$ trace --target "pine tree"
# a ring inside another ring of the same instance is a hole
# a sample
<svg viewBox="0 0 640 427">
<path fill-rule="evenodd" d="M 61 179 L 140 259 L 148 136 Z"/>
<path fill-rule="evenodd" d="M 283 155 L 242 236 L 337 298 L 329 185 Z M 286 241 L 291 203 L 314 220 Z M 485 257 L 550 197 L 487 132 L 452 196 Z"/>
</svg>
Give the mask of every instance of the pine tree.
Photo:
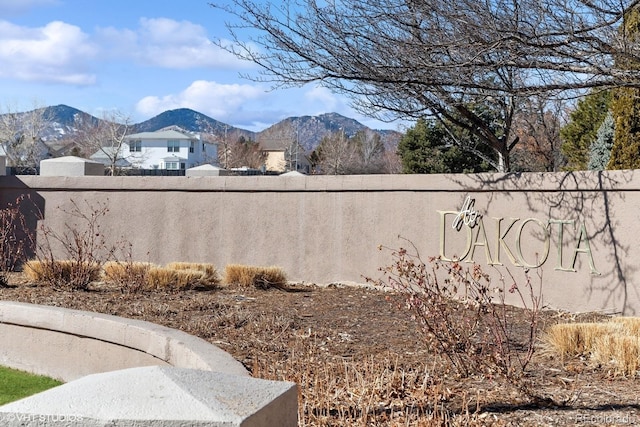
<svg viewBox="0 0 640 427">
<path fill-rule="evenodd" d="M 596 138 L 591 145 L 590 150 L 588 166 L 589 170 L 605 170 L 610 159 L 614 135 L 614 123 L 612 115 L 610 111 L 606 116 L 599 129 L 598 129 Z"/>
<path fill-rule="evenodd" d="M 607 169 L 640 169 L 640 89 L 622 87 L 614 89 L 611 107 L 615 122 L 614 143 Z M 640 32 L 640 10 L 637 6 L 625 13 L 624 23 L 620 30 L 626 32 L 625 37 L 630 43 L 638 39 Z M 640 71 L 640 64 L 625 58 L 619 58 L 615 64 L 620 68 L 626 70 Z"/>
<path fill-rule="evenodd" d="M 490 170 L 491 166 L 472 152 L 462 149 L 441 124 L 433 120 L 419 119 L 414 127 L 408 130 L 398 143 L 397 152 L 401 159 L 403 169 L 403 173 L 467 173 L 484 172 Z M 467 144 L 471 144 L 473 139 L 466 135 L 456 135 L 458 141 L 463 140 Z M 487 156 L 492 155 L 486 146 L 478 144 L 476 150 L 485 150 L 481 153 Z"/>
<path fill-rule="evenodd" d="M 561 129 L 560 133 L 562 141 L 562 145 L 561 149 L 568 162 L 565 168 L 567 170 L 586 170 L 588 165 L 589 157 L 589 149 L 596 137 L 597 132 L 608 112 L 610 107 L 611 93 L 608 91 L 596 91 L 589 94 L 580 100 L 575 110 L 571 113 L 569 123 Z"/>
</svg>

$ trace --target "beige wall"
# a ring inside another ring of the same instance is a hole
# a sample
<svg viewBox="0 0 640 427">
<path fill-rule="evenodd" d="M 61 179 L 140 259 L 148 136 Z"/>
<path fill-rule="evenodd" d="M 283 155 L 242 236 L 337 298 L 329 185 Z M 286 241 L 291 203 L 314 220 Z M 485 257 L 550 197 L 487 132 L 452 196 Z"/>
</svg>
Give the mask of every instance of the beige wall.
<svg viewBox="0 0 640 427">
<path fill-rule="evenodd" d="M 559 173 L 537 174 L 322 176 L 297 177 L 254 176 L 250 177 L 0 177 L 0 203 L 12 202 L 21 193 L 28 193 L 44 213 L 44 224 L 58 229 L 75 222 L 63 212 L 71 210 L 71 201 L 108 204 L 109 211 L 103 222 L 113 239 L 125 239 L 133 244 L 136 259 L 161 263 L 176 261 L 212 262 L 221 269 L 228 263 L 279 265 L 287 271 L 291 279 L 319 283 L 342 282 L 364 282 L 363 276 L 379 277 L 378 268 L 392 262 L 388 252 L 376 249 L 380 245 L 395 247 L 407 244 L 398 235 L 411 240 L 425 258 L 442 253 L 446 257 L 467 255 L 493 274 L 497 286 L 497 275 L 508 270 L 523 284 L 524 265 L 541 267 L 528 269 L 535 283 L 543 282 L 545 305 L 574 311 L 601 310 L 640 315 L 638 254 L 640 230 L 636 210 L 640 203 L 640 173 L 626 171 L 599 173 Z M 479 212 L 482 220 L 457 232 L 450 227 L 468 196 L 473 203 L 471 210 Z"/>
<path fill-rule="evenodd" d="M 284 154 L 284 151 L 266 151 L 266 157 L 265 162 L 266 170 L 271 171 L 280 171 L 278 172 L 284 171 L 286 166 L 286 162 Z"/>
</svg>

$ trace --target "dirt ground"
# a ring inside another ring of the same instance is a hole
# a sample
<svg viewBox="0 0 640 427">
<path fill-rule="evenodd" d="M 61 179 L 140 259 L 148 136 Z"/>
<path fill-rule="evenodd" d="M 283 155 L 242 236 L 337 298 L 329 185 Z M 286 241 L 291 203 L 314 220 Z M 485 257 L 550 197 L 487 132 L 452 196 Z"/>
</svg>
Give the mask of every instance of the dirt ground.
<svg viewBox="0 0 640 427">
<path fill-rule="evenodd" d="M 387 366 L 386 371 L 403 369 L 403 376 L 420 371 L 423 384 L 429 380 L 432 403 L 434 390 L 438 393 L 438 404 L 446 414 L 450 414 L 452 424 L 533 426 L 540 425 L 640 425 L 640 383 L 638 379 L 617 377 L 603 367 L 594 366 L 589 360 L 571 360 L 561 364 L 541 343 L 528 372 L 527 380 L 539 396 L 548 397 L 555 403 L 535 403 L 502 382 L 479 376 L 462 379 L 438 371 L 435 358 L 423 344 L 418 326 L 408 313 L 398 308 L 399 297 L 390 293 L 359 287 L 336 285 L 322 287 L 306 284 L 291 284 L 289 291 L 274 289 L 269 290 L 226 288 L 207 292 L 151 293 L 128 294 L 97 284 L 89 291 L 59 291 L 29 283 L 18 273 L 11 276 L 11 287 L 0 288 L 0 299 L 26 302 L 99 312 L 158 323 L 199 336 L 229 352 L 256 376 L 295 381 L 305 390 L 301 397 L 310 401 L 302 404 L 300 425 L 399 425 L 385 420 L 393 415 L 398 400 L 416 399 L 415 391 L 403 382 L 386 403 L 377 403 L 378 409 L 364 411 L 357 405 L 364 405 L 361 397 L 342 406 L 330 400 L 340 398 L 336 387 L 318 406 L 325 405 L 327 410 L 313 408 L 319 398 L 314 392 L 325 393 L 318 382 L 305 385 L 304 371 L 324 366 Z M 599 317 L 549 311 L 543 314 L 543 329 L 552 323 L 594 319 Z M 527 334 L 527 327 L 518 309 L 510 311 L 517 332 Z M 406 418 L 403 425 L 436 425 L 420 422 L 420 417 Z M 351 400 L 359 388 L 368 388 L 368 380 L 362 379 L 350 392 Z M 358 421 L 347 422 L 343 411 L 359 415 Z M 326 375 L 341 376 L 334 367 Z M 330 381 L 315 374 L 316 381 Z M 422 407 L 427 415 L 434 408 Z"/>
</svg>

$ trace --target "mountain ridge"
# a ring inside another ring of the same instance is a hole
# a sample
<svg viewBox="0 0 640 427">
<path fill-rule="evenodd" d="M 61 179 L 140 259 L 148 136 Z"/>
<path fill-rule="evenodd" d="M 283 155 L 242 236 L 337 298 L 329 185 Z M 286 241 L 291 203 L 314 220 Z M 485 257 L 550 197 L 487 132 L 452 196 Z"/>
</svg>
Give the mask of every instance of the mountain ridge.
<svg viewBox="0 0 640 427">
<path fill-rule="evenodd" d="M 232 142 L 242 137 L 264 143 L 287 146 L 296 141 L 309 152 L 315 149 L 324 136 L 332 132 L 343 131 L 348 138 L 360 131 L 368 130 L 379 133 L 386 146 L 395 146 L 402 133 L 391 130 L 378 130 L 369 128 L 354 119 L 346 117 L 334 112 L 311 116 L 288 117 L 258 132 L 251 131 L 224 123 L 197 111 L 187 108 L 179 108 L 165 111 L 149 119 L 132 125 L 133 133 L 155 131 L 171 126 L 178 126 L 186 131 L 211 134 L 220 139 Z M 76 130 L 74 126 L 76 117 L 81 114 L 84 120 L 102 120 L 83 111 L 64 104 L 43 107 L 45 116 L 49 120 L 49 125 L 44 134 L 45 139 L 49 141 L 53 140 L 60 141 L 72 135 Z"/>
</svg>

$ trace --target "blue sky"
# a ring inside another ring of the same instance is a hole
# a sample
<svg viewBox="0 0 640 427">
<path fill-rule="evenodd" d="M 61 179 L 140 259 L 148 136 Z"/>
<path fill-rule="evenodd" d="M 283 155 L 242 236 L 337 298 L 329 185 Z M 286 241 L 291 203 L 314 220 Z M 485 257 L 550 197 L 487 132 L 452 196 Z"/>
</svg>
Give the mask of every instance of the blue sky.
<svg viewBox="0 0 640 427">
<path fill-rule="evenodd" d="M 224 22 L 230 18 L 210 7 L 207 0 L 161 0 L 151 1 L 127 0 L 0 0 L 0 110 L 29 110 L 36 106 L 66 104 L 100 117 L 106 111 L 118 110 L 130 116 L 133 122 L 140 122 L 167 110 L 185 107 L 199 111 L 215 119 L 241 128 L 258 131 L 287 117 L 336 112 L 355 119 L 370 127 L 396 129 L 400 125 L 383 123 L 363 117 L 350 108 L 347 100 L 324 89 L 310 85 L 303 88 L 271 91 L 269 86 L 240 78 L 239 73 L 258 72 L 254 66 L 218 49 L 210 41 L 228 37 Z"/>
</svg>

